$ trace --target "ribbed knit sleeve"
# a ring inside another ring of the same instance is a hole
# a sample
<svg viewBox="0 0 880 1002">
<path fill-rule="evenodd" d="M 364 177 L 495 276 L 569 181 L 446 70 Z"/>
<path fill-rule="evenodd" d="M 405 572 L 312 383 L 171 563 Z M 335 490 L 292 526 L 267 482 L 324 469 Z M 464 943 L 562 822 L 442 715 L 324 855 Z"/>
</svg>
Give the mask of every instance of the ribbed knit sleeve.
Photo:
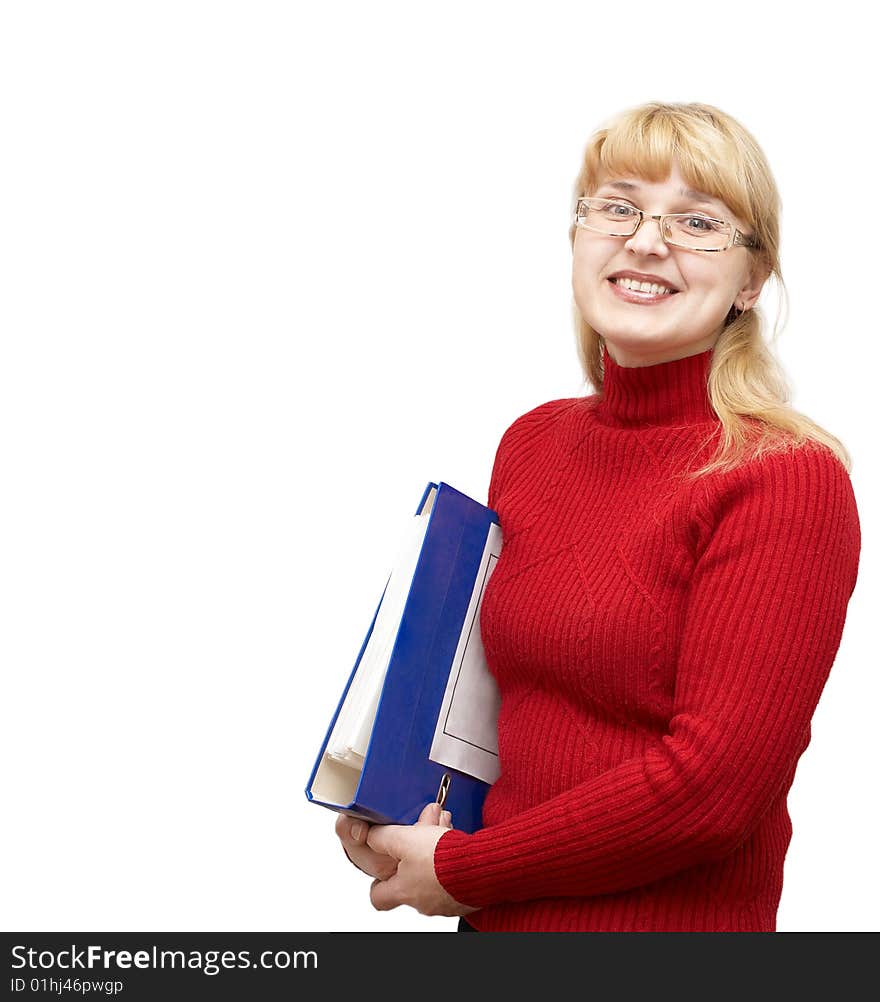
<svg viewBox="0 0 880 1002">
<path fill-rule="evenodd" d="M 793 453 L 773 454 L 730 474 L 698 504 L 693 572 L 688 590 L 685 620 L 676 659 L 673 707 L 667 732 L 644 752 L 506 820 L 469 835 L 452 829 L 437 844 L 434 859 L 438 880 L 457 901 L 475 907 L 553 897 L 601 895 L 643 885 L 689 867 L 725 857 L 739 847 L 791 781 L 797 761 L 809 742 L 810 722 L 837 651 L 858 569 L 860 533 L 856 503 L 847 471 L 827 449 L 809 444 Z M 505 447 L 496 458 L 492 490 L 499 488 L 509 458 Z"/>
</svg>

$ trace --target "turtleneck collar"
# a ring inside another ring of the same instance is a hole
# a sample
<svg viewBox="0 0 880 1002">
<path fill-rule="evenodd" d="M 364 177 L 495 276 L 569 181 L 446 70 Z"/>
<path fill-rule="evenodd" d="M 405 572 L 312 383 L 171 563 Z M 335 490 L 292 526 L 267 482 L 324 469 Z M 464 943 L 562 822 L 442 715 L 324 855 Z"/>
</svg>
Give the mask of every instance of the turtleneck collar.
<svg viewBox="0 0 880 1002">
<path fill-rule="evenodd" d="M 620 427 L 639 427 L 659 425 L 677 425 L 719 420 L 711 405 L 707 385 L 708 375 L 713 354 L 712 348 L 697 354 L 666 362 L 637 367 L 626 367 L 617 364 L 608 351 L 607 345 L 603 345 L 604 381 L 596 411 L 597 416 L 604 424 Z"/>
</svg>

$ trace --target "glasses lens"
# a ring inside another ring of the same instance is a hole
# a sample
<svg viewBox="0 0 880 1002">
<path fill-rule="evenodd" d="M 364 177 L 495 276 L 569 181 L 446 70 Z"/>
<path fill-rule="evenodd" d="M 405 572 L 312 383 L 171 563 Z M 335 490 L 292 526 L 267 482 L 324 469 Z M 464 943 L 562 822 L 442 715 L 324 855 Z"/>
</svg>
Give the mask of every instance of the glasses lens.
<svg viewBox="0 0 880 1002">
<path fill-rule="evenodd" d="M 665 217 L 665 234 L 668 241 L 677 245 L 693 249 L 715 250 L 727 247 L 730 241 L 731 227 L 728 223 L 699 214 L 676 214 Z"/>
<path fill-rule="evenodd" d="M 630 235 L 636 230 L 640 212 L 628 204 L 604 199 L 582 199 L 578 202 L 577 219 L 578 225 L 600 232 L 612 235 Z"/>
</svg>

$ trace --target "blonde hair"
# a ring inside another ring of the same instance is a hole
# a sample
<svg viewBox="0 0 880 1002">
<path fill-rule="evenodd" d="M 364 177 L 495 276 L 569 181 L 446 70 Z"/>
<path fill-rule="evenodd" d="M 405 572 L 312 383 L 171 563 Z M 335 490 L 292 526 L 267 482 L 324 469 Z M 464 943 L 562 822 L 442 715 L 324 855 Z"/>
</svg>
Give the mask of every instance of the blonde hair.
<svg viewBox="0 0 880 1002">
<path fill-rule="evenodd" d="M 625 110 L 590 136 L 573 192 L 572 215 L 577 198 L 595 193 L 602 175 L 637 176 L 653 182 L 669 177 L 674 159 L 688 184 L 723 201 L 756 235 L 758 247 L 749 251 L 785 293 L 779 257 L 780 196 L 766 158 L 753 136 L 731 116 L 708 104 L 650 102 Z M 689 474 L 693 479 L 712 472 L 729 470 L 771 452 L 792 451 L 811 441 L 824 444 L 850 472 L 852 460 L 842 441 L 790 406 L 791 393 L 784 372 L 762 336 L 763 319 L 756 307 L 738 315 L 732 308 L 714 346 L 708 380 L 708 395 L 722 427 L 717 450 L 707 464 Z M 585 321 L 573 303 L 578 355 L 586 378 L 601 393 L 604 377 L 602 360 L 603 338 Z M 576 228 L 573 222 L 568 233 L 573 250 Z"/>
</svg>

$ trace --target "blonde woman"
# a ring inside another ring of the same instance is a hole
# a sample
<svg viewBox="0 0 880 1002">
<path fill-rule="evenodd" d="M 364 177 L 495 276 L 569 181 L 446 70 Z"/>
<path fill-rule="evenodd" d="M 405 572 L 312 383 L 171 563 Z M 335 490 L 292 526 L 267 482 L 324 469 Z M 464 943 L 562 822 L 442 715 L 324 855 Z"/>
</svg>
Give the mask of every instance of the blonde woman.
<svg viewBox="0 0 880 1002">
<path fill-rule="evenodd" d="M 498 513 L 505 544 L 480 609 L 483 644 L 502 696 L 498 727 L 502 773 L 485 800 L 482 829 L 467 835 L 429 805 L 416 826 L 369 826 L 340 817 L 336 830 L 352 862 L 376 878 L 369 893 L 377 910 L 408 904 L 424 914 L 460 916 L 463 931 L 774 931 L 791 828 L 785 801 L 800 757 L 810 741 L 810 722 L 837 651 L 858 570 L 861 534 L 847 451 L 836 438 L 790 406 L 785 379 L 765 343 L 757 302 L 770 275 L 780 283 L 778 192 L 762 151 L 747 130 L 723 111 L 704 104 L 648 104 L 622 112 L 590 137 L 573 195 L 573 292 L 580 359 L 595 394 L 546 402 L 516 419 L 500 439 L 487 501 Z"/>
</svg>

